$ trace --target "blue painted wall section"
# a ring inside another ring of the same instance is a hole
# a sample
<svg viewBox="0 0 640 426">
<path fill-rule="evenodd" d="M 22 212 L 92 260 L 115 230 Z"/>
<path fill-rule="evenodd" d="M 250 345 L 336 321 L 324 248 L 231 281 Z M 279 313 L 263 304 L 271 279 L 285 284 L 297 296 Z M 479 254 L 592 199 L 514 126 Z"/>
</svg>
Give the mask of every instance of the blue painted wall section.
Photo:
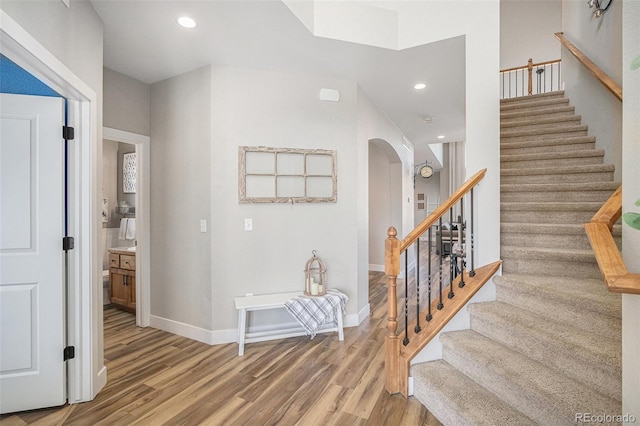
<svg viewBox="0 0 640 426">
<path fill-rule="evenodd" d="M 62 97 L 41 81 L 4 56 L 0 54 L 0 93 L 5 93 L 31 95 L 47 96 L 52 97 Z"/>
</svg>

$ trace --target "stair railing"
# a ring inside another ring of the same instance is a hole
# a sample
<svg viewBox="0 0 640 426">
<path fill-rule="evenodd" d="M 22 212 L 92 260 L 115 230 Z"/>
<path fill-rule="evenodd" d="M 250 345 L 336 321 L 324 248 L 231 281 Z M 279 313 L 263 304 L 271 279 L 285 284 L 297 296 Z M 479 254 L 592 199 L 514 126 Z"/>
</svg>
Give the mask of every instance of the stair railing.
<svg viewBox="0 0 640 426">
<path fill-rule="evenodd" d="M 543 93 L 560 90 L 561 74 L 560 59 L 537 63 L 533 63 L 532 58 L 529 58 L 527 65 L 500 70 L 501 88 L 501 99 L 505 99 Z"/>
<path fill-rule="evenodd" d="M 385 341 L 385 388 L 390 393 L 408 394 L 409 361 L 429 342 L 499 268 L 501 261 L 476 269 L 474 262 L 475 239 L 474 218 L 474 187 L 482 180 L 486 173 L 484 169 L 476 173 L 439 206 L 402 240 L 397 239 L 397 231 L 393 226 L 388 229 L 385 245 L 385 268 L 388 284 L 388 304 L 387 331 Z M 457 226 L 457 231 L 452 228 L 445 230 L 443 219 Z M 404 322 L 398 332 L 398 310 L 401 310 Z M 470 209 L 468 227 L 464 219 L 466 206 Z M 398 299 L 398 281 L 405 285 Z M 397 280 L 402 268 L 404 279 Z M 437 259 L 432 263 L 433 254 Z M 467 272 L 467 260 L 470 266 Z M 454 208 L 459 215 L 454 215 Z M 436 237 L 434 241 L 434 228 Z"/>
<path fill-rule="evenodd" d="M 592 61 L 578 48 L 566 38 L 562 32 L 554 33 L 555 36 L 560 42 L 580 63 L 584 65 L 586 69 L 594 75 L 598 81 L 602 83 L 618 100 L 622 101 L 622 88 L 616 83 L 601 69 Z"/>
<path fill-rule="evenodd" d="M 585 224 L 585 229 L 609 292 L 640 294 L 640 274 L 629 272 L 612 235 L 613 226 L 620 218 L 622 214 L 622 188 L 621 185 L 593 217 L 590 223 Z"/>
</svg>

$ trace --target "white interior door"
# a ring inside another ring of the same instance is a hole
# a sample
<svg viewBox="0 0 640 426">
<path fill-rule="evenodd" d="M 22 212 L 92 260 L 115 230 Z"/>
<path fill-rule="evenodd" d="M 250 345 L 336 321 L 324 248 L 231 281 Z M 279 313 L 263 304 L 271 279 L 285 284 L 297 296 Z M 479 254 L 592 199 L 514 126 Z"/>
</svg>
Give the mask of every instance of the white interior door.
<svg viewBox="0 0 640 426">
<path fill-rule="evenodd" d="M 63 229 L 64 142 L 62 138 L 63 114 L 63 98 L 0 94 L 0 412 L 5 413 L 59 405 L 66 403 L 66 368 L 63 360 L 65 313 Z"/>
</svg>

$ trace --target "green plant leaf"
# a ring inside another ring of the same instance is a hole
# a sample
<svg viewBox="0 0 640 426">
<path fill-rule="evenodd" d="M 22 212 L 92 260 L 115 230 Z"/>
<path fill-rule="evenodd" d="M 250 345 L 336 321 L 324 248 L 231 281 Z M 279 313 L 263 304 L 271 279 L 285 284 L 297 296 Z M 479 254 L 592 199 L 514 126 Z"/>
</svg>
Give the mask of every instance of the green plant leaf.
<svg viewBox="0 0 640 426">
<path fill-rule="evenodd" d="M 633 228 L 637 230 L 640 230 L 640 214 L 636 213 L 629 212 L 624 214 L 623 215 L 623 219 L 626 224 Z"/>
<path fill-rule="evenodd" d="M 635 204 L 636 206 L 640 206 L 640 199 L 636 200 Z"/>
<path fill-rule="evenodd" d="M 632 69 L 630 70 L 638 70 L 636 69 L 640 68 L 640 55 L 638 55 L 632 60 L 630 68 Z"/>
</svg>

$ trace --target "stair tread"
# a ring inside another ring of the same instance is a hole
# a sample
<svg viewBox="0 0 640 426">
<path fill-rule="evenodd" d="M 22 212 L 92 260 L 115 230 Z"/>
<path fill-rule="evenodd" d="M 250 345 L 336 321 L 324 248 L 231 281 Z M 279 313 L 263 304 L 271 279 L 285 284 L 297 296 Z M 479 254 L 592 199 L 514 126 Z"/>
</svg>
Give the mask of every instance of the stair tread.
<svg viewBox="0 0 640 426">
<path fill-rule="evenodd" d="M 584 157 L 604 157 L 605 153 L 604 150 L 592 149 L 594 150 L 559 151 L 555 151 L 544 153 L 511 154 L 500 154 L 500 162 L 543 160 L 556 159 L 586 158 Z"/>
<path fill-rule="evenodd" d="M 572 201 L 565 202 L 552 201 L 548 202 L 501 202 L 500 207 L 501 211 L 590 211 L 597 212 L 602 205 L 602 203 L 596 202 L 570 202 Z"/>
<path fill-rule="evenodd" d="M 546 259 L 571 261 L 580 262 L 595 262 L 595 256 L 592 249 L 564 248 L 527 247 L 502 245 L 501 250 L 502 256 L 513 257 L 526 255 L 528 259 Z"/>
<path fill-rule="evenodd" d="M 537 147 L 544 147 L 558 145 L 585 144 L 583 143 L 595 143 L 596 139 L 592 136 L 571 136 L 573 137 L 543 139 L 539 140 L 521 141 L 501 141 L 501 150 Z"/>
<path fill-rule="evenodd" d="M 620 182 L 579 182 L 575 183 L 547 183 L 525 184 L 501 184 L 501 192 L 527 192 L 574 191 L 600 191 L 607 190 L 615 191 L 620 186 Z"/>
<path fill-rule="evenodd" d="M 567 104 L 568 105 L 555 105 L 545 106 L 535 109 L 521 111 L 517 110 L 508 110 L 500 112 L 500 117 L 501 121 L 506 120 L 511 120 L 518 119 L 524 117 L 533 116 L 550 115 L 560 113 L 571 113 L 575 112 L 575 107 Z"/>
<path fill-rule="evenodd" d="M 508 98 L 501 99 L 500 102 L 502 104 L 509 104 L 521 102 L 526 102 L 538 100 L 553 97 L 563 97 L 565 92 L 562 90 L 558 90 L 556 91 L 552 91 L 530 95 L 523 96 L 519 96 Z"/>
<path fill-rule="evenodd" d="M 554 116 L 543 118 L 531 118 L 527 119 L 523 118 L 519 120 L 515 120 L 504 122 L 501 121 L 500 126 L 501 129 L 507 129 L 516 127 L 535 126 L 545 126 L 562 125 L 568 122 L 580 122 L 582 118 L 580 115 L 560 115 L 558 116 Z"/>
<path fill-rule="evenodd" d="M 537 175 L 575 174 L 584 173 L 609 172 L 613 172 L 615 169 L 615 165 L 611 164 L 595 164 L 591 165 L 579 165 L 573 166 L 551 167 L 529 168 L 501 168 L 500 172 L 501 176 L 514 176 Z"/>
<path fill-rule="evenodd" d="M 514 406 L 519 406 L 524 414 L 531 416 L 534 420 L 543 422 L 565 420 L 561 423 L 574 420 L 575 413 L 588 412 L 618 413 L 620 409 L 620 402 L 601 394 L 588 386 L 566 376 L 553 369 L 518 352 L 508 348 L 471 330 L 461 330 L 441 334 L 440 340 L 443 344 L 443 359 L 459 369 L 483 386 Z M 456 365 L 455 359 L 458 354 L 463 355 L 468 361 L 463 365 Z M 485 372 L 480 378 L 474 370 L 475 366 L 481 366 Z"/>
<path fill-rule="evenodd" d="M 536 423 L 463 374 L 445 361 L 439 360 L 426 363 L 417 364 L 412 367 L 412 374 L 414 378 L 414 396 L 424 404 L 443 424 L 470 425 L 498 425 L 502 424 L 535 425 Z M 450 418 L 437 417 L 445 408 L 454 417 Z M 437 400 L 436 395 L 440 396 Z"/>
<path fill-rule="evenodd" d="M 518 274 L 505 274 L 494 277 L 494 283 L 498 286 L 504 286 L 510 288 L 517 288 L 530 291 L 545 298 L 559 301 L 563 300 L 568 303 L 578 306 L 582 309 L 596 312 L 617 318 L 621 318 L 621 296 L 607 291 L 606 286 L 602 280 L 584 278 L 562 277 Z"/>
<path fill-rule="evenodd" d="M 522 339 L 523 349 L 532 344 L 543 351 L 555 342 L 562 342 L 565 357 L 570 357 L 576 361 L 593 364 L 617 376 L 621 376 L 621 336 L 617 335 L 603 336 L 575 327 L 568 323 L 550 319 L 530 311 L 516 307 L 500 301 L 470 304 L 469 309 L 472 319 L 471 328 L 474 329 L 474 316 L 488 318 L 494 323 L 508 324 L 512 333 L 517 329 L 520 334 L 524 331 L 528 338 Z M 547 351 L 551 353 L 559 353 L 558 349 Z"/>
<path fill-rule="evenodd" d="M 573 235 L 586 235 L 583 224 L 576 224 L 572 223 L 566 224 L 530 223 L 505 222 L 507 223 L 501 223 L 501 232 L 517 233 L 522 234 L 550 234 Z M 621 235 L 622 229 L 622 225 L 614 225 L 613 230 L 613 235 Z"/>
<path fill-rule="evenodd" d="M 588 130 L 588 126 L 584 125 L 566 124 L 567 125 L 562 125 L 537 129 L 506 130 L 503 130 L 500 132 L 501 138 L 518 137 L 526 136 L 545 135 L 551 134 L 560 133 L 583 132 Z"/>
<path fill-rule="evenodd" d="M 501 102 L 500 107 L 500 111 L 508 111 L 529 108 L 534 108 L 555 105 L 569 104 L 569 100 L 565 98 L 551 98 L 549 99 L 536 99 L 527 101 L 525 100 L 510 102 Z"/>
</svg>

